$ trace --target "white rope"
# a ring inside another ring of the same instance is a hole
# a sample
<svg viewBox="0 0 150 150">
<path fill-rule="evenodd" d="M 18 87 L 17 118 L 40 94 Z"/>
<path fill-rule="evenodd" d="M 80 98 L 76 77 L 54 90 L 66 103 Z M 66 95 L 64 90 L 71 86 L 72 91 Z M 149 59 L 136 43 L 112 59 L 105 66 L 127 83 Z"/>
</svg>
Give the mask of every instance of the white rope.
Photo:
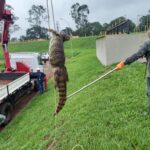
<svg viewBox="0 0 150 150">
<path fill-rule="evenodd" d="M 71 149 L 74 150 L 77 148 L 77 149 L 81 148 L 81 150 L 84 150 L 82 145 L 76 144 L 78 145 L 76 145 Z"/>
<path fill-rule="evenodd" d="M 95 80 L 88 84 L 84 86 L 75 92 L 71 94 L 68 96 L 67 95 L 67 99 L 71 98 L 72 97 L 78 93 L 82 91 L 88 87 L 92 85 L 103 78 L 115 71 L 116 71 L 116 68 L 114 68 L 114 69 L 101 76 Z"/>
</svg>

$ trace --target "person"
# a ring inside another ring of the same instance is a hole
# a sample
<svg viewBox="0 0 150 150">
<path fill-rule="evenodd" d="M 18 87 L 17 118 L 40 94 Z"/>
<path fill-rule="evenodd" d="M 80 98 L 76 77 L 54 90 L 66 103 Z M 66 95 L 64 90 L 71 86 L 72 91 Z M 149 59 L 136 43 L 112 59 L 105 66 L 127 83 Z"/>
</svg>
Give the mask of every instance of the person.
<svg viewBox="0 0 150 150">
<path fill-rule="evenodd" d="M 6 116 L 2 114 L 0 114 L 0 125 L 1 125 L 5 122 Z"/>
<path fill-rule="evenodd" d="M 37 68 L 37 76 L 39 88 L 40 94 L 43 94 L 44 92 L 44 87 L 43 83 L 45 78 L 45 74 L 39 70 L 41 69 L 39 68 Z"/>
<path fill-rule="evenodd" d="M 148 111 L 144 114 L 150 115 L 150 28 L 147 33 L 149 40 L 144 43 L 139 49 L 138 52 L 135 53 L 129 57 L 124 61 L 121 61 L 118 65 L 117 63 L 116 69 L 118 70 L 122 69 L 125 65 L 129 65 L 135 61 L 140 58 L 145 57 L 147 61 L 147 89 L 148 105 Z"/>
</svg>

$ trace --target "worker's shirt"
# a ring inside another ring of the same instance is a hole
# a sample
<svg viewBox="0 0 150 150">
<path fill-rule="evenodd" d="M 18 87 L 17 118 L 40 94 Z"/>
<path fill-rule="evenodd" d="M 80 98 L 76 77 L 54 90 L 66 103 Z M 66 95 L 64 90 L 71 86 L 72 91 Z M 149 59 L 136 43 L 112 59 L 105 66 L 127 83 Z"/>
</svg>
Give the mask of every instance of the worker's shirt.
<svg viewBox="0 0 150 150">
<path fill-rule="evenodd" d="M 45 75 L 43 72 L 37 72 L 38 81 L 39 83 L 43 83 Z"/>
<path fill-rule="evenodd" d="M 150 77 L 150 40 L 148 41 L 146 41 L 140 48 L 137 53 L 136 53 L 129 57 L 125 60 L 125 65 L 128 65 L 140 58 L 145 57 L 146 57 L 147 61 L 147 65 L 148 69 L 147 73 L 147 77 Z"/>
</svg>

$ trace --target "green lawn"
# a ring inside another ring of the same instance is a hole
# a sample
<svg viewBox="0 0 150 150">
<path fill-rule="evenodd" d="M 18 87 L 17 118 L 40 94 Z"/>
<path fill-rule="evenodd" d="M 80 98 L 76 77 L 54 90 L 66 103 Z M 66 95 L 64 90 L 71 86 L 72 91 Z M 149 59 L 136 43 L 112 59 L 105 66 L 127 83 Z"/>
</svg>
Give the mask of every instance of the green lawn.
<svg viewBox="0 0 150 150">
<path fill-rule="evenodd" d="M 149 150 L 150 144 L 150 116 L 144 116 L 143 113 L 147 107 L 145 91 L 146 93 L 144 74 L 145 66 L 141 64 L 135 63 L 120 71 L 116 72 L 75 96 L 69 99 L 64 108 L 56 118 L 55 120 L 52 115 L 55 108 L 55 103 L 57 95 L 54 89 L 52 81 L 49 82 L 49 90 L 41 96 L 38 94 L 33 99 L 9 125 L 0 134 L 0 150 L 43 150 L 55 140 L 55 145 L 50 149 L 57 150 L 72 150 L 75 145 L 79 144 L 83 146 L 84 150 L 136 150 Z M 113 68 L 113 65 L 106 68 L 100 64 L 96 57 L 95 42 L 95 38 L 81 38 L 73 40 L 73 47 L 74 57 L 72 57 L 72 52 L 70 48 L 70 42 L 66 43 L 65 48 L 66 48 L 67 64 L 70 80 L 68 84 L 68 94 L 69 94 L 77 90 L 84 85 L 92 81 L 104 73 Z M 47 50 L 48 42 L 34 42 L 32 43 L 21 43 L 10 46 L 12 50 L 27 50 L 25 49 L 41 51 Z"/>
</svg>

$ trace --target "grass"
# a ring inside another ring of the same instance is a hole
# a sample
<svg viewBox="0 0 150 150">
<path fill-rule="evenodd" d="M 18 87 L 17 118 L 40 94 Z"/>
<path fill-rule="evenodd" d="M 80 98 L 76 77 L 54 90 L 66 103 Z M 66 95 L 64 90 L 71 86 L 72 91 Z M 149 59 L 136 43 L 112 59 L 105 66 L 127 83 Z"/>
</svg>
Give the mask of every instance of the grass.
<svg viewBox="0 0 150 150">
<path fill-rule="evenodd" d="M 55 106 L 55 97 L 57 97 L 52 81 L 49 82 L 49 90 L 41 96 L 38 93 L 34 98 L 0 134 L 0 150 L 43 150 L 55 140 L 56 142 L 52 149 L 55 150 L 72 150 L 75 145 L 79 144 L 83 146 L 84 150 L 123 150 L 127 149 L 145 150 L 149 150 L 150 142 L 150 116 L 144 116 L 143 113 L 147 107 L 145 91 L 145 85 L 144 74 L 145 66 L 139 63 L 135 63 L 126 67 L 122 70 L 114 73 L 77 95 L 69 99 L 64 108 L 56 118 L 56 120 L 52 116 Z M 70 80 L 68 84 L 68 94 L 72 93 L 84 85 L 92 81 L 104 73 L 113 68 L 113 65 L 106 68 L 100 64 L 95 55 L 95 38 L 82 38 L 80 39 L 73 39 L 73 45 L 74 57 L 71 57 L 72 53 L 69 42 L 65 45 L 67 60 L 67 64 Z M 33 50 L 35 46 L 39 50 L 43 51 L 48 44 L 47 42 L 39 43 L 33 42 Z M 19 49 L 19 45 L 22 45 L 22 49 L 29 48 L 28 43 L 20 43 L 13 46 Z M 30 43 L 31 51 L 32 49 L 32 43 Z"/>
<path fill-rule="evenodd" d="M 4 63 L 2 63 L 4 62 L 0 63 L 0 70 L 3 70 L 4 68 Z"/>
</svg>

